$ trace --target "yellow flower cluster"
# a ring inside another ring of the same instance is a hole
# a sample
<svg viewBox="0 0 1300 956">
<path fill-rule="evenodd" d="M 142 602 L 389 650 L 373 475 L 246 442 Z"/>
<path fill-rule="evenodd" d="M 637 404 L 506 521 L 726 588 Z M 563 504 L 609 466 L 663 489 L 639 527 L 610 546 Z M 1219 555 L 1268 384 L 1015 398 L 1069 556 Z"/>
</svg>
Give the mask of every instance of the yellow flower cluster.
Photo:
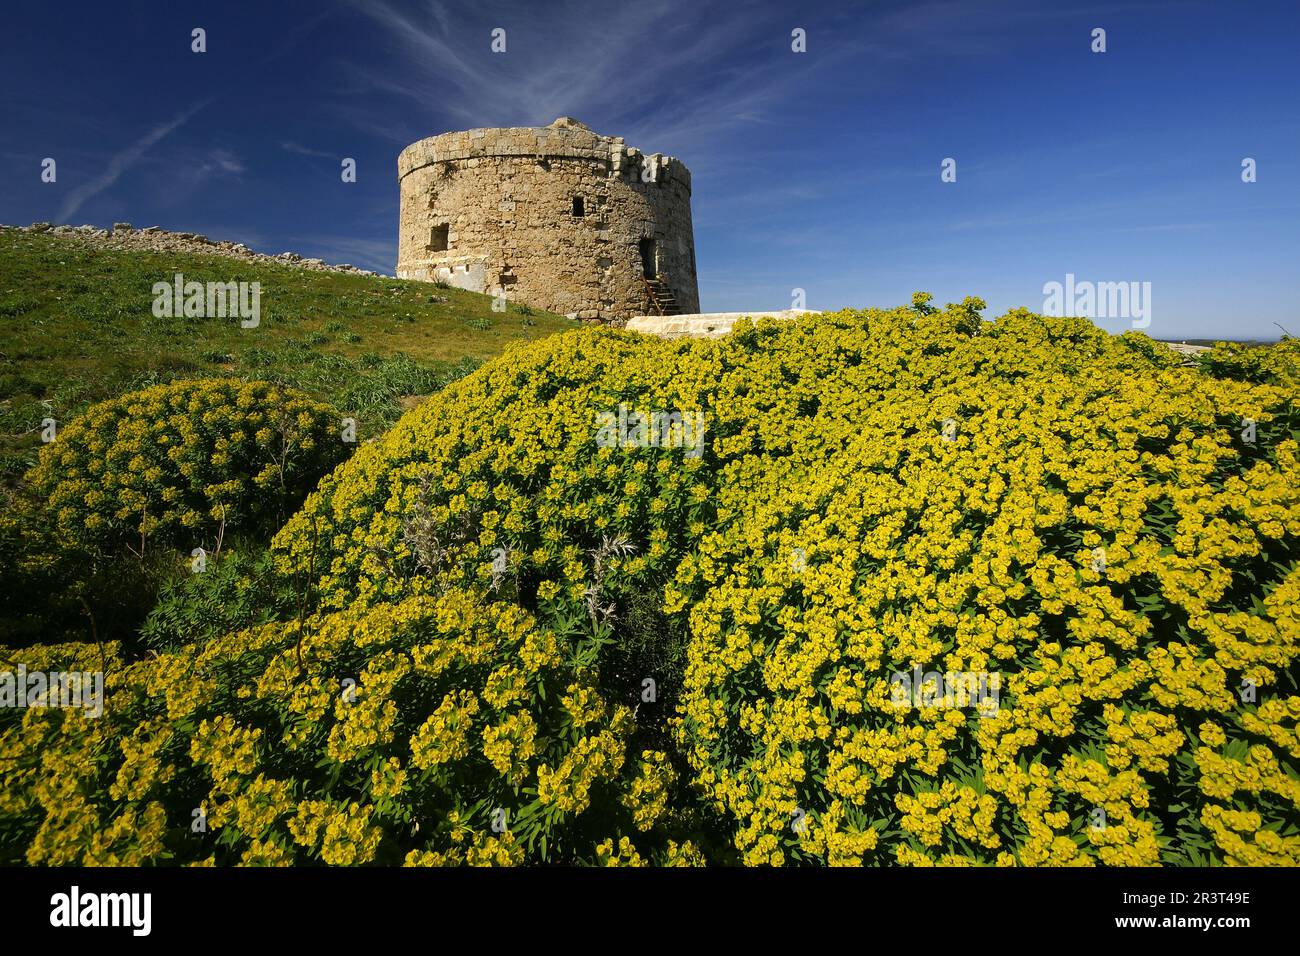
<svg viewBox="0 0 1300 956">
<path fill-rule="evenodd" d="M 895 797 L 895 803 L 902 816 L 899 822 L 903 829 L 915 835 L 924 846 L 935 847 L 943 843 L 945 830 L 951 831 L 952 838 L 979 844 L 991 849 L 1001 846 L 1001 839 L 992 828 L 998 802 L 989 794 L 978 794 L 973 788 L 956 786 L 952 781 L 945 781 L 937 791 L 920 791 L 914 796 L 899 792 Z"/>
<path fill-rule="evenodd" d="M 592 683 L 593 671 L 570 664 L 575 648 L 516 607 L 456 589 L 369 608 L 314 616 L 303 622 L 275 623 L 124 665 L 114 644 L 104 649 L 110 668 L 102 718 L 53 709 L 0 712 L 0 754 L 7 766 L 0 787 L 0 813 L 24 839 L 15 849 L 32 864 L 191 862 L 282 865 L 312 861 L 339 866 L 405 861 L 411 864 L 515 865 L 579 851 L 579 833 L 647 833 L 664 811 L 674 774 L 663 753 L 644 752 L 634 771 L 625 772 L 633 724 L 629 708 L 605 703 Z M 99 649 L 89 644 L 35 649 L 29 664 L 99 669 Z"/>
<path fill-rule="evenodd" d="M 618 775 L 626 757 L 626 737 L 631 729 L 631 715 L 626 709 L 619 709 L 608 729 L 594 735 L 584 735 L 555 764 L 543 763 L 537 769 L 537 798 L 543 806 L 553 806 L 563 813 L 574 814 L 582 813 L 590 805 L 593 787 L 601 781 Z"/>
<path fill-rule="evenodd" d="M 628 837 L 622 837 L 615 846 L 614 839 L 606 839 L 596 847 L 596 857 L 597 865 L 608 867 L 643 867 L 647 865 Z"/>
<path fill-rule="evenodd" d="M 320 478 L 346 457 L 351 446 L 343 442 L 340 413 L 296 391 L 267 383 L 218 379 L 181 380 L 132 392 L 93 406 L 58 430 L 56 440 L 43 447 L 38 464 L 28 476 L 31 486 L 44 497 L 61 533 L 86 549 L 109 549 L 128 545 L 138 553 L 150 539 L 186 546 L 211 546 L 220 531 L 255 530 L 277 520 L 299 503 Z"/>
<path fill-rule="evenodd" d="M 634 825 L 641 831 L 650 831 L 665 813 L 671 794 L 671 788 L 676 779 L 676 773 L 669 762 L 668 755 L 662 751 L 644 750 L 641 755 L 638 773 L 622 801 L 632 811 Z"/>
</svg>

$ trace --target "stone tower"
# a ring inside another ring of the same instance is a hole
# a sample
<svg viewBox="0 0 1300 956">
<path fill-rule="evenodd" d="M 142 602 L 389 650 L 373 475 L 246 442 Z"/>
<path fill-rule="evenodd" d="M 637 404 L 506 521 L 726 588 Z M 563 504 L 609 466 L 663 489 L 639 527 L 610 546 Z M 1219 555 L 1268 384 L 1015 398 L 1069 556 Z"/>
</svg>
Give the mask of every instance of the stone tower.
<svg viewBox="0 0 1300 956">
<path fill-rule="evenodd" d="M 562 117 L 547 127 L 484 129 L 447 133 L 415 142 L 399 154 L 400 215 L 397 277 L 432 281 L 507 298 L 577 318 L 622 321 L 637 315 L 699 312 L 690 200 L 691 172 L 676 159 L 625 146 L 622 138 L 600 136 L 572 118 Z"/>
</svg>

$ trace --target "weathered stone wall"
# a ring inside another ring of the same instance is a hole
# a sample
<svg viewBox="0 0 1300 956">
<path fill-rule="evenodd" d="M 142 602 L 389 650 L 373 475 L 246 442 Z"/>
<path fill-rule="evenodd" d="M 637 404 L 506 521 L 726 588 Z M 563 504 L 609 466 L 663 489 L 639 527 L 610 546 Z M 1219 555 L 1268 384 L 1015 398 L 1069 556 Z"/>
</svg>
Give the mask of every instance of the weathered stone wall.
<svg viewBox="0 0 1300 956">
<path fill-rule="evenodd" d="M 671 288 L 682 311 L 695 312 L 699 309 L 690 205 L 690 171 L 673 157 L 641 154 L 618 137 L 599 136 L 578 122 L 563 117 L 545 128 L 479 129 L 431 137 L 405 148 L 398 158 L 400 213 L 397 277 L 437 281 L 522 302 L 578 318 L 620 321 L 652 311 L 644 281 L 643 254 L 651 255 L 657 275 Z M 575 199 L 581 199 L 582 215 L 575 214 Z"/>
<path fill-rule="evenodd" d="M 626 329 L 667 338 L 692 337 L 719 337 L 730 334 L 736 322 L 742 318 L 751 318 L 756 321 L 767 318 L 785 321 L 795 319 L 807 314 L 813 314 L 813 310 L 801 309 L 787 309 L 778 311 L 683 314 L 667 316 L 650 315 L 633 317 L 625 325 Z"/>
<path fill-rule="evenodd" d="M 37 222 L 25 227 L 0 225 L 0 229 L 12 229 L 26 232 L 48 234 L 79 245 L 130 251 L 193 255 L 214 255 L 254 262 L 281 264 L 314 271 L 332 271 L 366 275 L 381 274 L 346 264 L 329 264 L 318 258 L 306 258 L 296 253 L 288 252 L 272 255 L 255 252 L 242 243 L 213 239 L 195 233 L 171 232 L 154 225 L 137 230 L 131 224 L 118 222 L 110 230 L 90 225 L 53 225 L 48 222 Z"/>
</svg>

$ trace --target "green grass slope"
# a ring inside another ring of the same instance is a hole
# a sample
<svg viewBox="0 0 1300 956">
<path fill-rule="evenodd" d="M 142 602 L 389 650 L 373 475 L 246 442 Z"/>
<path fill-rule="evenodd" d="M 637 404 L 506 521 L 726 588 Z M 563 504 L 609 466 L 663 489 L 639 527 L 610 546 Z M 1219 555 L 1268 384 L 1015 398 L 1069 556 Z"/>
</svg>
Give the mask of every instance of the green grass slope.
<svg viewBox="0 0 1300 956">
<path fill-rule="evenodd" d="M 375 435 L 390 425 L 414 396 L 429 394 L 516 341 L 539 338 L 578 325 L 563 317 L 511 303 L 506 312 L 493 312 L 491 297 L 438 286 L 382 277 L 310 270 L 216 255 L 183 255 L 98 248 L 56 236 L 0 229 L 0 482 L 10 483 L 35 462 L 43 418 L 65 422 L 91 404 L 132 389 L 182 378 L 220 376 L 268 380 L 298 387 L 356 417 L 359 437 Z M 237 318 L 154 318 L 152 284 L 170 280 L 177 271 L 188 281 L 256 281 L 261 283 L 261 325 L 243 329 Z"/>
</svg>

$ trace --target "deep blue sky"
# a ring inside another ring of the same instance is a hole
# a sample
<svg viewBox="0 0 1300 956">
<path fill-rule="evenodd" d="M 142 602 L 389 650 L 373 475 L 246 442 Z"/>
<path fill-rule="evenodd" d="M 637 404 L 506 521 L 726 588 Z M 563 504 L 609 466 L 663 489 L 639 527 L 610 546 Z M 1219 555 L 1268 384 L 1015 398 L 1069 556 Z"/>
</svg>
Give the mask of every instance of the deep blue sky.
<svg viewBox="0 0 1300 956">
<path fill-rule="evenodd" d="M 1151 282 L 1154 337 L 1276 337 L 1276 322 L 1300 332 L 1300 0 L 1075 3 L 1070 0 L 839 3 L 577 2 L 238 2 L 9 4 L 0 43 L 0 222 L 133 223 L 208 234 L 272 253 L 289 250 L 392 272 L 397 224 L 396 155 L 408 142 L 452 128 L 546 124 L 564 114 L 649 151 L 675 154 L 691 168 L 702 307 L 709 310 L 785 308 L 798 286 L 812 308 L 899 304 L 923 288 L 943 302 L 981 295 L 995 314 L 1015 305 L 1043 308 L 1043 283 L 1065 279 Z M 358 183 L 340 182 L 340 158 L 357 159 Z M 190 30 L 207 29 L 208 53 L 190 53 Z M 58 183 L 39 181 L 44 156 L 58 160 Z M 1258 183 L 1241 183 L 1242 158 L 1257 159 Z M 939 182 L 944 157 L 957 159 L 957 183 Z M 791 53 L 790 31 L 807 30 L 808 53 Z M 1090 52 L 1092 28 L 1107 30 L 1107 53 Z M 494 27 L 506 29 L 507 53 L 489 50 Z"/>
</svg>

